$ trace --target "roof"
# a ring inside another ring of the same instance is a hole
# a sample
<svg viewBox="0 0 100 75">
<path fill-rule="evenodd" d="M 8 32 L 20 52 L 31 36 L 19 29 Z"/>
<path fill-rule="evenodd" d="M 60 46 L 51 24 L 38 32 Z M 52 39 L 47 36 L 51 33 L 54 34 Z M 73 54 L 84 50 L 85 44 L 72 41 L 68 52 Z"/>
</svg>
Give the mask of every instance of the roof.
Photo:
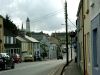
<svg viewBox="0 0 100 75">
<path fill-rule="evenodd" d="M 50 43 L 57 44 L 59 44 L 59 42 L 56 38 L 52 37 L 49 38 Z"/>
<path fill-rule="evenodd" d="M 80 2 L 78 7 L 77 16 L 78 16 L 80 11 L 82 7 L 82 2 L 84 1 L 80 0 Z"/>
<path fill-rule="evenodd" d="M 39 42 L 39 41 L 32 37 L 30 37 L 26 35 L 25 34 L 25 38 L 32 42 Z"/>
<path fill-rule="evenodd" d="M 33 32 L 31 33 L 33 38 L 38 39 L 36 40 L 41 41 L 45 35 L 45 37 L 49 37 L 49 35 L 42 32 L 42 31 L 40 32 Z"/>
<path fill-rule="evenodd" d="M 26 40 L 18 36 L 15 38 L 23 42 L 26 42 Z"/>
</svg>

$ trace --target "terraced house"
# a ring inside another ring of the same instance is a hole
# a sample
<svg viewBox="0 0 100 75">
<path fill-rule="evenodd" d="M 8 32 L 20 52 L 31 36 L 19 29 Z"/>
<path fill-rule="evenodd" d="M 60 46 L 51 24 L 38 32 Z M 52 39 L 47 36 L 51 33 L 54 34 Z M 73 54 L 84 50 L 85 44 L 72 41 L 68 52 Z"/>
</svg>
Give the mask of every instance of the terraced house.
<svg viewBox="0 0 100 75">
<path fill-rule="evenodd" d="M 93 75 L 100 75 L 100 53 L 99 55 L 100 51 L 100 0 L 90 0 L 90 11 L 91 13 L 90 14 L 91 26 L 92 40 L 92 71 Z"/>
<path fill-rule="evenodd" d="M 77 16 L 77 42 L 78 40 L 77 45 L 77 51 L 78 49 L 77 53 L 78 59 L 78 63 L 80 66 L 84 74 L 85 75 L 92 75 L 92 57 L 91 42 L 91 26 L 90 17 L 90 13 L 89 0 L 81 0 L 79 6 Z"/>
<path fill-rule="evenodd" d="M 4 36 L 3 31 L 3 18 L 0 14 L 0 52 L 5 52 L 3 51 L 4 49 L 4 44 L 3 39 L 4 38 L 3 34 Z"/>
</svg>

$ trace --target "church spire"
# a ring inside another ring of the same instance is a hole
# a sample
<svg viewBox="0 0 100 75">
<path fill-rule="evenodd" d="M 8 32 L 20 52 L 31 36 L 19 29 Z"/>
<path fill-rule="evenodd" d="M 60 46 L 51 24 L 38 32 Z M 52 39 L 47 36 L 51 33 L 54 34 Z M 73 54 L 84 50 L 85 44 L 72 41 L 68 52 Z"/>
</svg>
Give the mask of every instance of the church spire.
<svg viewBox="0 0 100 75">
<path fill-rule="evenodd" d="M 30 32 L 30 21 L 28 17 L 27 16 L 26 23 L 26 32 Z"/>
<path fill-rule="evenodd" d="M 26 22 L 30 22 L 29 18 L 27 16 L 27 18 Z"/>
<path fill-rule="evenodd" d="M 23 27 L 23 21 L 22 23 L 22 28 L 20 29 L 24 30 Z"/>
</svg>

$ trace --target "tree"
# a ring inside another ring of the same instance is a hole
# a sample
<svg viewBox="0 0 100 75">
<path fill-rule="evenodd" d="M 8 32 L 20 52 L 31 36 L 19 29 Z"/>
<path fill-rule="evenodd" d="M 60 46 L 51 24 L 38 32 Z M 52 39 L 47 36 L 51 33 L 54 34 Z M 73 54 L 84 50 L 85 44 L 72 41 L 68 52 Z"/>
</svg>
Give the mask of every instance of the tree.
<svg viewBox="0 0 100 75">
<path fill-rule="evenodd" d="M 47 50 L 46 49 L 47 45 L 45 44 L 41 44 L 40 47 L 41 47 L 43 51 L 42 55 L 43 59 L 45 57 L 47 57 Z"/>
<path fill-rule="evenodd" d="M 5 28 L 6 29 L 11 32 L 12 32 L 13 35 L 16 36 L 18 35 L 18 30 L 15 24 L 13 23 L 8 15 L 6 15 L 6 18 L 3 18 L 4 30 L 5 32 Z"/>
</svg>

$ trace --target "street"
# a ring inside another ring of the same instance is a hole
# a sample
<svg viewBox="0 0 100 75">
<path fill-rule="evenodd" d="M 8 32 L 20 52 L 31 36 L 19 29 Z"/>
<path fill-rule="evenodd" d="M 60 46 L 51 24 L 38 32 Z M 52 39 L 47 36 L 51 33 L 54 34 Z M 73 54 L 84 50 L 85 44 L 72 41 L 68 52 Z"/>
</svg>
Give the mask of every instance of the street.
<svg viewBox="0 0 100 75">
<path fill-rule="evenodd" d="M 60 65 L 66 62 L 66 52 L 63 56 L 63 61 L 62 59 L 58 60 L 56 59 L 43 61 L 33 62 L 24 62 L 17 64 L 15 64 L 15 69 L 11 69 L 5 70 L 0 71 L 0 75 L 42 75 L 40 74 L 45 75 L 53 75 L 54 72 L 58 69 Z M 69 45 L 69 62 L 71 59 L 71 50 Z M 75 55 L 74 50 L 74 48 L 72 52 L 73 52 L 73 59 Z"/>
<path fill-rule="evenodd" d="M 54 59 L 56 60 L 52 60 L 37 62 L 26 62 L 20 63 L 15 65 L 15 69 L 11 69 L 2 71 L 0 71 L 0 75 L 53 75 L 51 74 L 56 68 L 57 66 L 58 68 L 58 65 L 63 63 L 66 61 L 64 60 L 58 60 Z"/>
</svg>

